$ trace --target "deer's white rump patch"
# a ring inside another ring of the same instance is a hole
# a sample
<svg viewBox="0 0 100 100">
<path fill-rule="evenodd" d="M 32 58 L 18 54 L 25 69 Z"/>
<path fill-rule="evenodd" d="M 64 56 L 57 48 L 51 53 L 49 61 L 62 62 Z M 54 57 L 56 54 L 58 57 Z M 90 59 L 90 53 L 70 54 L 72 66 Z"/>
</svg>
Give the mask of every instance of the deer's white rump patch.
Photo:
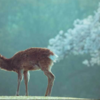
<svg viewBox="0 0 100 100">
<path fill-rule="evenodd" d="M 55 53 L 54 55 L 50 55 L 49 58 L 54 62 L 56 62 L 58 57 Z"/>
</svg>

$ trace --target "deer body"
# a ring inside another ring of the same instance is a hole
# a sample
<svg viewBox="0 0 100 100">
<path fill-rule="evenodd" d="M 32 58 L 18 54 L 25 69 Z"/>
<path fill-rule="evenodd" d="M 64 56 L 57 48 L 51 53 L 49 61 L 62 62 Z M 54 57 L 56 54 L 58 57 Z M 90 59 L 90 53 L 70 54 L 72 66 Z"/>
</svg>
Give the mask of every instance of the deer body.
<svg viewBox="0 0 100 100">
<path fill-rule="evenodd" d="M 51 71 L 51 66 L 52 66 L 54 61 L 52 60 L 55 59 L 56 59 L 56 55 L 51 51 L 49 49 L 43 48 L 29 48 L 29 49 L 22 51 L 21 51 L 17 53 L 11 58 L 8 59 L 0 55 L 0 68 L 5 70 L 8 71 L 13 71 L 17 73 L 18 75 L 18 83 L 16 95 L 19 95 L 19 91 L 20 83 L 22 79 L 22 78 L 24 74 L 24 79 L 26 90 L 26 95 L 28 95 L 28 87 L 29 73 L 30 70 L 37 70 L 41 69 L 47 77 L 48 79 L 48 84 L 47 89 L 45 95 L 46 96 L 50 95 L 51 94 L 51 90 L 53 85 L 54 80 L 54 76 Z"/>
</svg>

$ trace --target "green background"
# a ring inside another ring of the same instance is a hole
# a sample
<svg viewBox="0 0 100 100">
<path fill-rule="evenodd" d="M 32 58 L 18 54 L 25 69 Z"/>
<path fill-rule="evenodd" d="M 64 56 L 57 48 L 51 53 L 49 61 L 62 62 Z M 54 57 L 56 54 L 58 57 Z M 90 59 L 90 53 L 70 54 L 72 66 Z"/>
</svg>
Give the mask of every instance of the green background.
<svg viewBox="0 0 100 100">
<path fill-rule="evenodd" d="M 47 47 L 49 39 L 54 37 L 58 34 L 61 29 L 65 32 L 70 28 L 73 28 L 73 23 L 75 19 L 83 19 L 90 15 L 93 15 L 95 10 L 97 10 L 98 6 L 100 0 L 0 0 L 0 54 L 8 58 L 12 57 L 16 52 L 32 47 Z M 89 55 L 78 56 L 70 55 L 70 56 L 63 60 L 53 65 L 52 71 L 55 75 L 55 81 L 54 86 L 52 92 L 52 96 L 78 97 L 85 98 L 100 98 L 100 67 L 98 66 L 88 67 L 84 65 L 82 65 L 82 61 L 86 58 L 89 58 Z M 45 93 L 46 88 L 47 84 L 47 79 L 43 72 L 41 71 L 31 71 L 30 73 L 29 92 L 30 96 L 43 96 Z M 0 95 L 2 96 L 7 95 L 11 96 L 15 95 L 17 87 L 17 74 L 13 72 L 8 72 L 1 70 L 0 71 Z M 20 91 L 20 95 L 24 95 L 25 93 L 25 88 L 24 81 L 22 81 Z"/>
</svg>

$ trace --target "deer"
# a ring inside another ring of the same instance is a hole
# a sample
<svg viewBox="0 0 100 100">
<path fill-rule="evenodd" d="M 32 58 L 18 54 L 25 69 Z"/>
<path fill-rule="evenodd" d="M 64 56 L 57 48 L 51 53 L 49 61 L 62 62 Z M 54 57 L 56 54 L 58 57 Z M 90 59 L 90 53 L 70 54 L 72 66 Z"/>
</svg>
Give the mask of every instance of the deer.
<svg viewBox="0 0 100 100">
<path fill-rule="evenodd" d="M 10 58 L 6 58 L 0 54 L 0 68 L 6 71 L 12 71 L 17 73 L 18 75 L 18 83 L 17 87 L 16 96 L 20 96 L 19 95 L 20 84 L 24 76 L 25 90 L 25 95 L 28 96 L 28 83 L 30 76 L 29 71 L 32 71 L 39 70 L 43 71 L 45 75 L 46 75 L 48 79 L 48 83 L 46 91 L 45 96 L 49 96 L 51 95 L 51 91 L 53 86 L 55 77 L 53 73 L 51 72 L 51 68 L 53 65 L 55 61 L 56 63 L 57 57 L 58 56 L 49 49 L 47 48 L 32 47 L 34 48 L 30 48 L 22 51 L 17 52 L 14 56 Z"/>
</svg>

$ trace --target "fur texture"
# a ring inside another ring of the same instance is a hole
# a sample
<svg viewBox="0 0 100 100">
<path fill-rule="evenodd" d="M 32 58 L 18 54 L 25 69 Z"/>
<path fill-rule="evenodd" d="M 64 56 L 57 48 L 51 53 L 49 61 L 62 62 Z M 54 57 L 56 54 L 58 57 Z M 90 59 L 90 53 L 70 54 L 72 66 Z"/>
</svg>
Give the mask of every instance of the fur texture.
<svg viewBox="0 0 100 100">
<path fill-rule="evenodd" d="M 51 66 L 52 66 L 54 61 L 56 60 L 56 56 L 53 52 L 46 48 L 31 48 L 27 49 L 23 51 L 21 51 L 15 54 L 12 58 L 8 59 L 4 57 L 1 54 L 0 57 L 0 68 L 5 70 L 8 71 L 13 71 L 17 73 L 18 75 L 18 83 L 16 95 L 18 96 L 19 94 L 20 83 L 23 77 L 24 74 L 24 79 L 26 90 L 26 96 L 28 96 L 28 87 L 29 75 L 29 71 L 32 70 L 37 70 L 41 69 L 48 78 L 48 84 L 47 89 L 45 95 L 46 96 L 50 95 L 52 88 L 54 80 L 54 76 L 52 72 L 51 71 Z"/>
<path fill-rule="evenodd" d="M 42 69 L 45 67 L 47 67 L 48 70 L 49 64 L 50 66 L 52 62 L 53 63 L 51 58 L 48 57 L 54 56 L 54 53 L 48 49 L 46 48 L 30 48 L 28 49 L 27 49 L 23 51 L 21 51 L 15 54 L 12 58 L 8 59 L 2 56 L 0 56 L 1 61 L 0 62 L 0 67 L 5 70 L 19 72 L 17 71 L 22 69 L 25 70 L 36 70 L 41 68 Z"/>
</svg>

